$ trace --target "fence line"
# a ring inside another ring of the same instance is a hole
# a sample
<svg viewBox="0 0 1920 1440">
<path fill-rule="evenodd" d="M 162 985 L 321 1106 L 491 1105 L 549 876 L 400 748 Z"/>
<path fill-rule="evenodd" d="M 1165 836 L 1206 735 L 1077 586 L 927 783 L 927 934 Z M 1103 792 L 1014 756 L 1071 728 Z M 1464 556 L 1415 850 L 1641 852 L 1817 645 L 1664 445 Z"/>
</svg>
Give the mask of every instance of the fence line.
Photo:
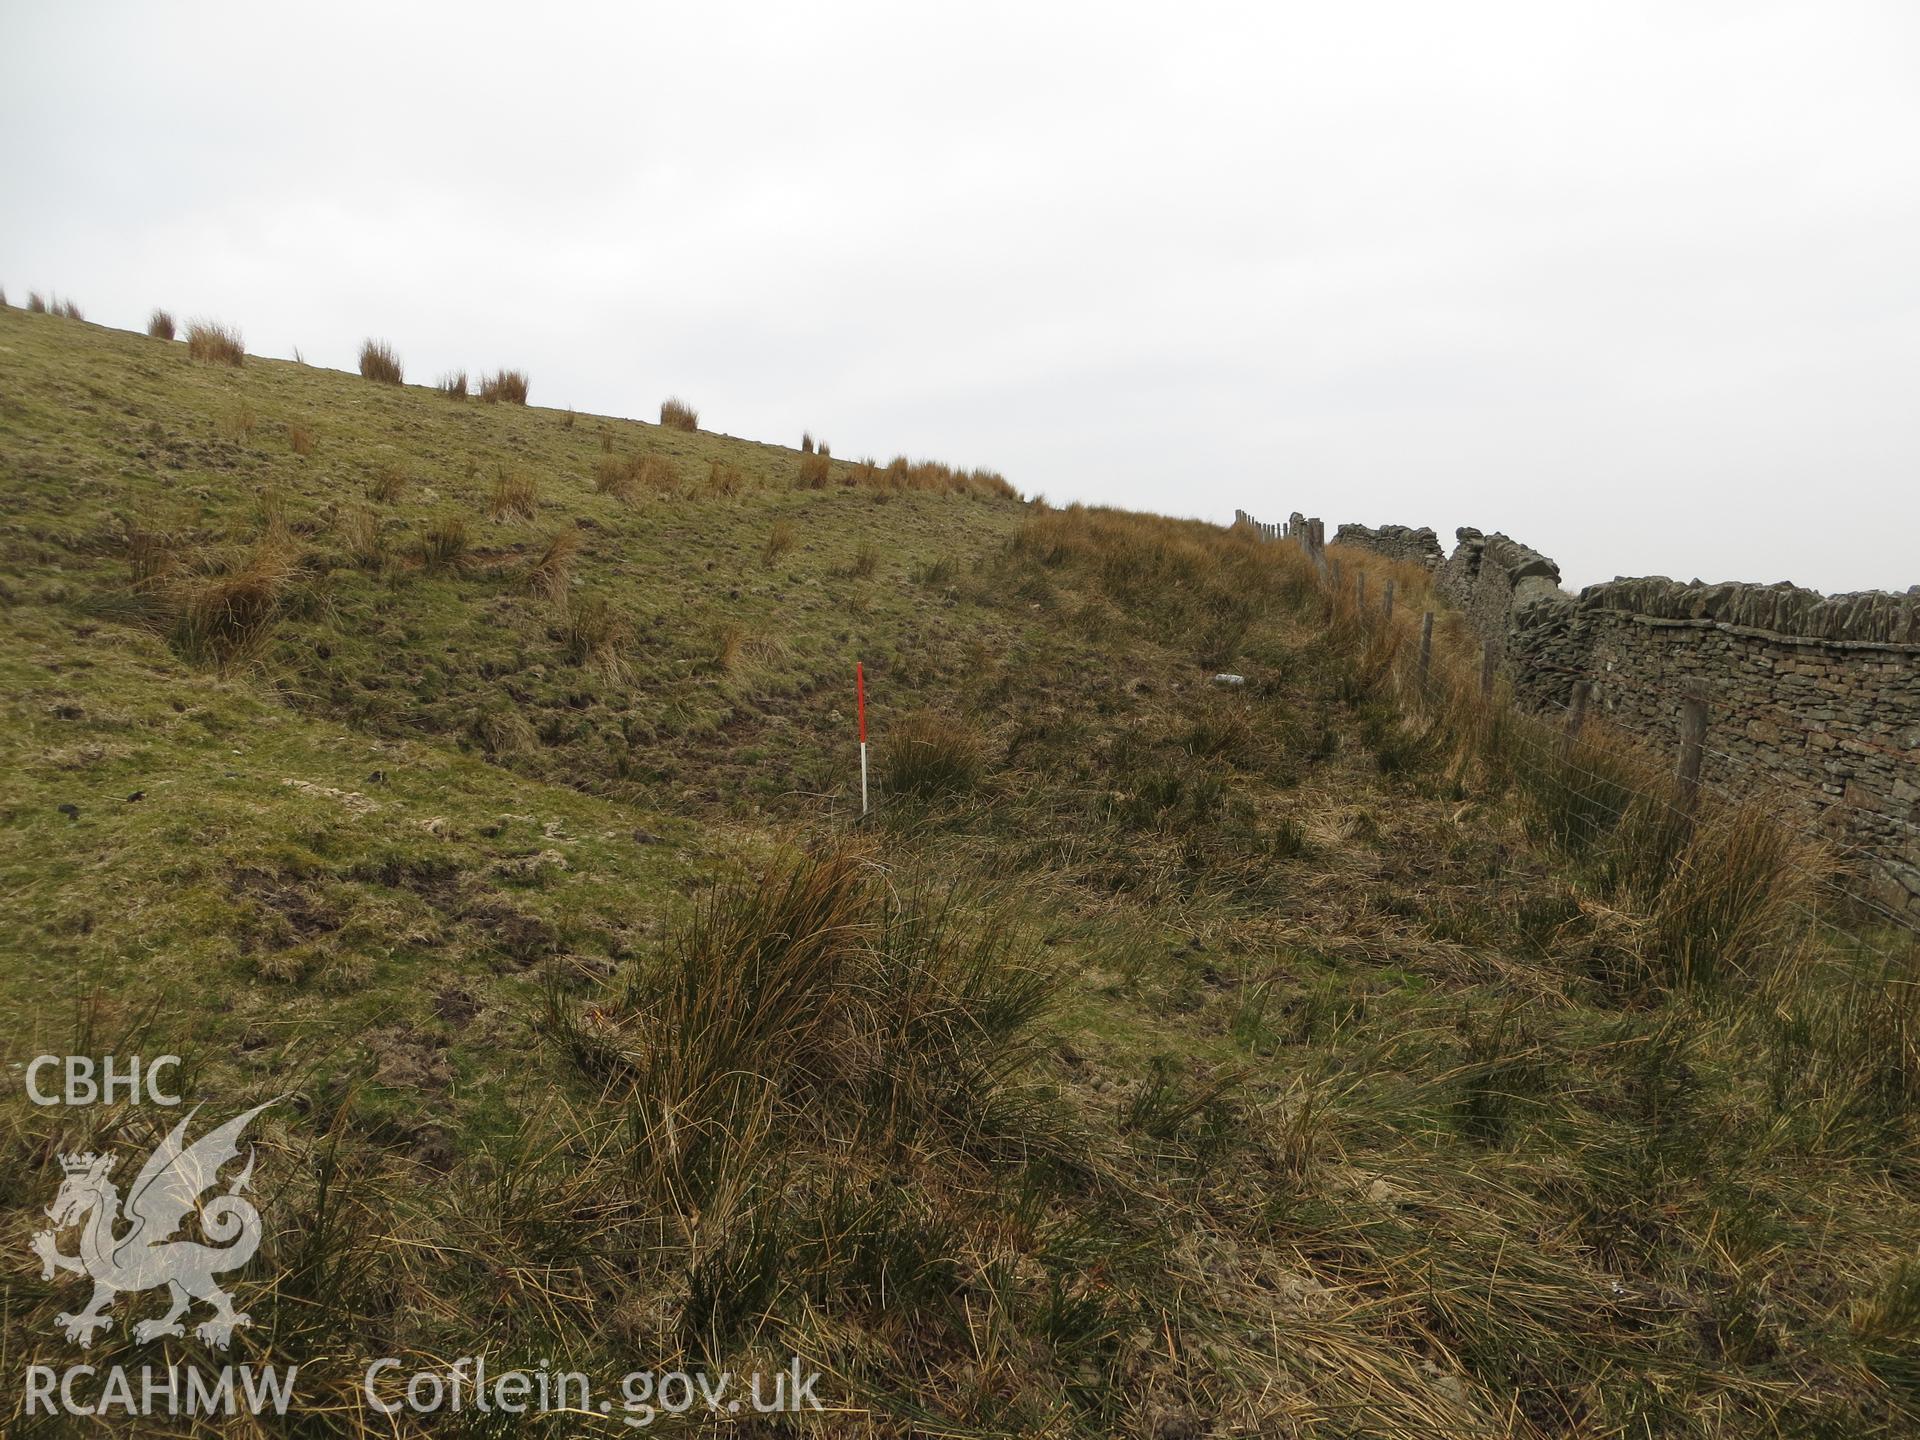
<svg viewBox="0 0 1920 1440">
<path fill-rule="evenodd" d="M 1723 704 L 1742 711 L 1755 707 L 1780 729 L 1772 739 L 1722 727 L 1720 734 L 1741 737 L 1739 753 L 1705 735 L 1698 755 L 1716 775 L 1704 779 L 1760 800 L 1782 799 L 1809 818 L 1809 829 L 1869 863 L 1873 888 L 1888 896 L 1901 924 L 1920 929 L 1920 814 L 1908 813 L 1904 780 L 1920 781 L 1898 736 L 1872 732 L 1867 724 L 1888 714 L 1882 707 L 1909 693 L 1900 681 L 1857 677 L 1849 642 L 1833 644 L 1819 636 L 1783 635 L 1779 642 L 1814 649 L 1828 645 L 1809 690 L 1754 681 L 1727 668 L 1732 659 L 1716 654 L 1706 660 Z M 1543 652 L 1509 622 L 1504 626 L 1506 660 L 1521 670 L 1514 683 L 1528 713 L 1566 709 L 1565 698 L 1549 694 L 1566 659 L 1565 678 L 1618 690 L 1624 705 L 1614 725 L 1657 748 L 1667 742 L 1676 716 L 1662 706 L 1673 692 L 1636 667 L 1634 644 L 1609 652 L 1625 666 L 1610 680 L 1597 674 L 1599 652 L 1560 656 L 1550 642 Z M 1298 542 L 1325 584 L 1330 568 L 1320 522 L 1295 513 L 1285 526 L 1264 526 L 1240 512 L 1265 537 Z M 1356 543 L 1360 553 L 1382 564 L 1406 563 L 1433 576 L 1438 550 L 1429 532 L 1406 532 L 1411 540 L 1427 537 L 1426 551 L 1399 553 L 1391 542 L 1375 548 L 1364 536 Z M 1798 713 L 1811 696 L 1830 690 L 1836 692 L 1840 724 L 1825 727 Z M 1335 586 L 1333 600 L 1344 608 L 1355 604 L 1351 586 Z M 1461 616 L 1478 633 L 1491 627 L 1477 612 Z M 1889 644 L 1911 663 L 1920 647 Z M 1351 560 L 1336 579 L 1360 567 Z M 1359 612 L 1371 620 L 1371 607 L 1359 602 Z M 1905 723 L 1907 707 L 1890 710 Z M 1411 595 L 1401 595 L 1400 608 L 1411 604 Z"/>
<path fill-rule="evenodd" d="M 1549 747 L 1529 729 L 1550 729 L 1551 722 L 1526 715 L 1508 703 L 1503 715 L 1514 723 L 1509 733 L 1534 755 L 1596 784 L 1668 811 L 1676 819 L 1691 825 L 1697 812 L 1618 776 L 1605 776 L 1579 763 L 1564 745 Z M 1914 920 L 1893 910 L 1876 899 L 1844 885 L 1837 874 L 1821 874 L 1791 859 L 1785 863 L 1836 901 L 1872 915 L 1907 933 L 1916 929 Z M 1829 918 L 1797 901 L 1794 908 L 1814 925 L 1840 938 L 1848 946 L 1867 949 L 1892 965 L 1903 958 L 1859 933 L 1842 929 Z M 1417 672 L 1426 682 L 1415 687 L 1423 703 L 1433 703 L 1437 691 L 1454 690 L 1454 699 L 1465 700 L 1471 692 L 1464 677 L 1452 685 L 1426 668 Z M 1330 584 L 1325 587 L 1333 615 L 1348 609 L 1363 626 L 1375 627 L 1376 617 L 1365 605 L 1347 606 L 1345 591 Z M 1608 796 L 1570 785 L 1572 792 L 1611 814 L 1614 825 L 1625 819 L 1626 808 Z M 1883 858 L 1864 848 L 1841 840 L 1822 840 L 1831 848 L 1879 863 Z M 1748 803 L 1710 780 L 1704 787 L 1717 805 Z M 1573 815 L 1590 837 L 1603 838 L 1613 832 L 1587 815 Z M 1630 736 L 1610 741 L 1649 761 L 1649 747 Z M 1422 639 L 1430 644 L 1432 611 L 1422 614 Z M 1568 703 L 1546 702 L 1571 719 L 1576 710 Z M 1423 646 L 1422 666 L 1430 666 L 1430 656 Z M 1398 658 L 1404 647 L 1396 640 L 1393 651 Z"/>
</svg>

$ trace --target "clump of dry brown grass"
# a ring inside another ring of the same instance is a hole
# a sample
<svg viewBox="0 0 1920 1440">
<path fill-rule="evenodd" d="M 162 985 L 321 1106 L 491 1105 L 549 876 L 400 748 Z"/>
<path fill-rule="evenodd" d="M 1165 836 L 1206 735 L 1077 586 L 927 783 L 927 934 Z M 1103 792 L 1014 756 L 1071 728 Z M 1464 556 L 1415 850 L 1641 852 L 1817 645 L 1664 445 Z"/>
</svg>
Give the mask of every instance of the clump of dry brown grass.
<svg viewBox="0 0 1920 1440">
<path fill-rule="evenodd" d="M 830 464 L 825 454 L 808 452 L 801 455 L 794 488 L 820 490 L 828 485 L 830 474 Z"/>
<path fill-rule="evenodd" d="M 479 386 L 479 399 L 489 403 L 499 403 L 526 404 L 531 384 L 523 371 L 501 369 L 491 376 L 483 377 Z"/>
<path fill-rule="evenodd" d="M 735 467 L 716 460 L 711 463 L 707 484 L 708 493 L 718 497 L 729 498 L 739 494 L 745 485 L 744 475 Z"/>
<path fill-rule="evenodd" d="M 464 370 L 444 373 L 436 383 L 435 389 L 442 397 L 452 399 L 464 399 L 468 393 L 468 374 Z"/>
<path fill-rule="evenodd" d="M 127 528 L 123 541 L 133 589 L 137 592 L 149 591 L 173 572 L 180 562 L 184 547 L 180 535 L 134 523 Z"/>
<path fill-rule="evenodd" d="M 815 447 L 811 433 L 803 431 L 802 441 L 799 448 L 802 455 L 810 455 L 814 453 Z"/>
<path fill-rule="evenodd" d="M 536 517 L 539 502 L 537 480 L 527 472 L 503 468 L 497 472 L 487 505 L 487 514 L 494 520 L 510 519 L 531 520 Z"/>
<path fill-rule="evenodd" d="M 359 353 L 359 372 L 363 377 L 377 382 L 398 385 L 403 384 L 403 369 L 402 362 L 388 342 L 369 338 L 363 344 Z"/>
<path fill-rule="evenodd" d="M 302 457 L 309 456 L 314 452 L 316 442 L 314 432 L 310 426 L 293 421 L 288 427 L 289 446 L 293 453 Z"/>
<path fill-rule="evenodd" d="M 404 469 L 396 463 L 388 463 L 378 469 L 368 483 L 366 492 L 369 499 L 379 503 L 390 504 L 398 500 L 407 487 L 408 478 Z"/>
<path fill-rule="evenodd" d="M 630 676 L 630 670 L 620 651 L 631 641 L 631 627 L 603 596 L 579 596 L 570 604 L 562 628 L 562 637 L 569 662 L 594 667 L 611 683 L 624 683 Z"/>
<path fill-rule="evenodd" d="M 257 654 L 279 618 L 283 594 L 294 572 L 294 557 L 282 534 L 271 534 L 259 541 L 244 560 L 230 570 L 184 583 L 179 590 L 171 639 L 177 651 L 187 660 L 213 664 L 222 671 Z"/>
<path fill-rule="evenodd" d="M 530 565 L 522 578 L 523 588 L 557 602 L 566 595 L 570 583 L 572 563 L 582 544 L 578 527 L 570 526 L 555 533 L 537 560 Z"/>
<path fill-rule="evenodd" d="M 631 501 L 644 489 L 664 494 L 675 490 L 680 479 L 678 467 L 664 456 L 636 454 L 623 459 L 606 453 L 596 460 L 594 471 L 595 488 L 598 492 L 612 495 L 620 499 Z"/>
<path fill-rule="evenodd" d="M 277 538 L 291 544 L 291 526 L 288 516 L 288 507 L 286 493 L 276 485 L 266 484 L 258 488 L 255 495 L 253 518 L 263 538 Z"/>
<path fill-rule="evenodd" d="M 737 622 L 723 622 L 714 628 L 711 640 L 711 661 L 714 668 L 721 672 L 731 672 L 738 666 L 743 655 L 748 633 L 744 626 Z"/>
<path fill-rule="evenodd" d="M 769 568 L 781 558 L 793 550 L 797 542 L 796 532 L 790 521 L 783 519 L 775 522 L 770 531 L 761 553 L 761 564 Z"/>
<path fill-rule="evenodd" d="M 869 578 L 876 572 L 879 562 L 879 552 L 872 542 L 863 542 L 856 551 L 849 568 L 849 573 L 856 578 Z"/>
<path fill-rule="evenodd" d="M 155 308 L 150 316 L 145 333 L 150 337 L 170 342 L 174 340 L 176 332 L 174 319 L 169 312 L 162 308 Z"/>
<path fill-rule="evenodd" d="M 639 459 L 635 469 L 635 476 L 638 483 L 658 493 L 671 493 L 677 489 L 680 477 L 678 466 L 665 456 L 649 455 Z"/>
<path fill-rule="evenodd" d="M 362 568 L 376 571 L 384 567 L 387 556 L 385 538 L 377 515 L 365 506 L 355 506 L 343 512 L 339 521 L 339 531 L 348 553 L 356 565 Z"/>
<path fill-rule="evenodd" d="M 463 570 L 469 562 L 470 540 L 465 519 L 457 514 L 449 514 L 439 518 L 423 530 L 417 549 L 422 566 L 429 573 L 456 572 Z"/>
<path fill-rule="evenodd" d="M 1699 823 L 1677 867 L 1660 890 L 1645 950 L 1647 961 L 1680 984 L 1749 983 L 1767 963 L 1778 960 L 1790 951 L 1814 892 L 1815 856 L 1772 814 L 1748 805 L 1711 814 Z"/>
<path fill-rule="evenodd" d="M 245 401 L 241 401 L 222 418 L 219 428 L 223 437 L 238 443 L 244 443 L 250 440 L 258 422 L 254 412 Z"/>
<path fill-rule="evenodd" d="M 245 351 L 240 332 L 236 327 L 205 320 L 195 320 L 188 325 L 187 340 L 189 357 L 197 361 L 240 367 L 245 361 Z"/>
<path fill-rule="evenodd" d="M 596 491 L 623 500 L 633 500 L 637 490 L 636 461 L 604 453 L 596 461 L 594 468 L 594 482 Z"/>
<path fill-rule="evenodd" d="M 57 297 L 52 307 L 52 313 L 67 319 L 78 321 L 84 319 L 82 312 L 75 302 L 70 299 L 60 301 Z"/>
<path fill-rule="evenodd" d="M 698 413 L 695 408 L 676 397 L 670 397 L 660 404 L 660 425 L 690 432 L 698 429 Z"/>
<path fill-rule="evenodd" d="M 846 483 L 890 490 L 912 490 L 990 498 L 1020 499 L 1019 492 L 998 472 L 979 468 L 963 470 L 935 461 L 915 461 L 901 454 L 881 468 L 871 457 L 856 464 L 846 476 Z M 820 447 L 818 454 L 827 455 L 826 447 Z"/>
<path fill-rule="evenodd" d="M 45 299 L 36 291 L 30 291 L 25 308 L 30 313 L 43 314 L 47 312 L 47 305 Z"/>
<path fill-rule="evenodd" d="M 984 745 L 977 731 L 967 721 L 931 711 L 921 711 L 909 715 L 892 725 L 880 745 L 880 773 L 887 788 L 896 793 L 929 797 L 972 789 L 984 767 Z"/>
<path fill-rule="evenodd" d="M 526 753 L 539 747 L 539 737 L 526 717 L 510 703 L 498 703 L 476 711 L 467 725 L 467 737 L 491 758 L 507 757 Z"/>
</svg>

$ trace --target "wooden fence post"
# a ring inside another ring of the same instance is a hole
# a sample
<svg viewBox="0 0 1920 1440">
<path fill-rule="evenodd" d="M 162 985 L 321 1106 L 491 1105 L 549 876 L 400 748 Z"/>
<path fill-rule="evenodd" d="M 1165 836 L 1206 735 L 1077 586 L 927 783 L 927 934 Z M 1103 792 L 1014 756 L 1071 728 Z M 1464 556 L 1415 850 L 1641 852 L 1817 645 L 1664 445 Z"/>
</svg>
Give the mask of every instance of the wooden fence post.
<svg viewBox="0 0 1920 1440">
<path fill-rule="evenodd" d="M 1417 687 L 1423 698 L 1426 696 L 1431 668 L 1434 614 L 1431 610 L 1423 612 L 1417 670 Z"/>
<path fill-rule="evenodd" d="M 1483 698 L 1491 698 L 1494 692 L 1496 660 L 1494 646 L 1491 639 L 1483 639 L 1480 682 L 1480 692 Z"/>
<path fill-rule="evenodd" d="M 1697 807 L 1708 715 L 1708 706 L 1704 693 L 1696 689 L 1689 692 L 1682 701 L 1678 755 L 1675 774 L 1679 785 L 1681 806 L 1690 817 Z"/>
<path fill-rule="evenodd" d="M 1571 751 L 1584 723 L 1585 713 L 1591 689 L 1591 682 L 1585 679 L 1578 679 L 1573 684 L 1563 742 L 1563 750 Z"/>
</svg>

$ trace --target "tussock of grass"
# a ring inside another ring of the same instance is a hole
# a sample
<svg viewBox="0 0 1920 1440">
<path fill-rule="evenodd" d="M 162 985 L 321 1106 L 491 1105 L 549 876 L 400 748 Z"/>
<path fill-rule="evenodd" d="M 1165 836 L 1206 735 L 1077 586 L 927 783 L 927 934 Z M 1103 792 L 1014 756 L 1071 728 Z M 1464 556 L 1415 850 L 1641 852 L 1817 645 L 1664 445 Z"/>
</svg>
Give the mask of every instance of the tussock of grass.
<svg viewBox="0 0 1920 1440">
<path fill-rule="evenodd" d="M 443 398 L 454 399 L 465 399 L 468 394 L 468 374 L 463 370 L 443 374 L 436 383 L 435 389 Z"/>
<path fill-rule="evenodd" d="M 402 362 L 389 343 L 383 340 L 368 339 L 364 341 L 359 353 L 358 368 L 362 377 L 381 383 L 400 385 L 404 379 Z"/>
<path fill-rule="evenodd" d="M 940 462 L 910 459 L 904 455 L 895 457 L 883 470 L 869 459 L 856 467 L 851 476 L 853 483 L 895 490 L 914 490 L 991 498 L 1020 499 L 1018 491 L 998 472 L 984 469 L 960 470 Z"/>
<path fill-rule="evenodd" d="M 633 462 L 605 453 L 596 460 L 594 468 L 594 486 L 598 493 L 609 494 L 623 500 L 632 500 L 639 489 Z"/>
<path fill-rule="evenodd" d="M 364 569 L 378 571 L 384 567 L 387 557 L 386 544 L 378 516 L 365 506 L 356 506 L 343 511 L 339 523 L 341 537 L 349 555 L 355 564 Z"/>
<path fill-rule="evenodd" d="M 795 488 L 818 490 L 826 488 L 829 482 L 830 465 L 826 456 L 808 451 L 801 456 L 795 482 Z"/>
<path fill-rule="evenodd" d="M 487 514 L 494 520 L 513 519 L 530 521 L 537 515 L 539 504 L 537 480 L 529 473 L 513 469 L 502 468 L 497 473 L 487 504 Z"/>
<path fill-rule="evenodd" d="M 484 376 L 479 383 L 478 398 L 488 403 L 505 403 L 526 405 L 531 385 L 523 371 L 501 369 L 491 376 Z"/>
<path fill-rule="evenodd" d="M 367 491 L 368 498 L 378 503 L 389 504 L 397 502 L 407 490 L 408 478 L 406 471 L 397 463 L 388 463 L 379 467 L 368 482 Z"/>
<path fill-rule="evenodd" d="M 562 599 L 567 593 L 571 578 L 572 566 L 581 546 L 580 532 L 575 526 L 569 526 L 555 533 L 541 554 L 529 567 L 523 579 L 524 588 L 555 601 Z"/>
<path fill-rule="evenodd" d="M 187 330 L 188 355 L 196 361 L 239 367 L 245 362 L 245 350 L 239 330 L 234 327 L 206 320 L 191 321 Z"/>
<path fill-rule="evenodd" d="M 257 415 L 245 401 L 241 401 L 223 416 L 219 426 L 220 432 L 225 438 L 243 444 L 250 441 L 258 423 Z"/>
<path fill-rule="evenodd" d="M 745 627 L 736 622 L 727 622 L 715 628 L 711 644 L 711 662 L 714 669 L 722 673 L 728 673 L 737 669 L 743 658 L 748 637 Z"/>
<path fill-rule="evenodd" d="M 638 454 L 623 459 L 604 453 L 595 461 L 594 476 L 596 490 L 631 502 L 643 493 L 670 494 L 677 489 L 680 477 L 678 467 L 666 456 Z"/>
<path fill-rule="evenodd" d="M 935 589 L 944 589 L 953 583 L 955 576 L 955 567 L 951 556 L 942 555 L 915 567 L 911 575 L 916 583 Z"/>
<path fill-rule="evenodd" d="M 859 854 L 842 851 L 776 861 L 760 874 L 712 887 L 664 947 L 663 963 L 644 988 L 635 985 L 616 1027 L 641 1043 L 614 1048 L 561 1013 L 551 1017 L 555 1033 L 589 1072 L 618 1074 L 635 1122 L 636 1158 L 647 1157 L 641 1179 L 651 1194 L 672 1205 L 697 1204 L 760 1159 L 778 1136 L 818 1138 L 822 1127 L 888 1150 L 899 1142 L 965 1144 L 979 1123 L 978 1111 L 1032 1052 L 1032 1027 L 1057 992 L 1057 982 L 1013 949 L 1005 931 L 983 932 L 961 922 L 952 898 L 919 889 L 896 896 Z M 735 1211 L 735 1234 L 755 1222 Z M 708 1332 L 698 1337 L 710 1345 L 724 1337 Z"/>
<path fill-rule="evenodd" d="M 677 490 L 680 479 L 680 472 L 676 463 L 663 455 L 648 455 L 637 459 L 634 471 L 636 484 L 660 494 L 668 494 Z"/>
<path fill-rule="evenodd" d="M 424 527 L 417 549 L 423 569 L 431 573 L 458 573 L 469 564 L 471 544 L 464 517 L 450 513 Z"/>
<path fill-rule="evenodd" d="M 736 467 L 719 461 L 715 461 L 710 464 L 707 486 L 708 494 L 720 498 L 732 498 L 738 496 L 746 487 L 745 475 Z"/>
<path fill-rule="evenodd" d="M 761 550 L 761 564 L 769 569 L 782 558 L 792 551 L 797 543 L 797 534 L 791 522 L 783 519 L 774 523 Z"/>
<path fill-rule="evenodd" d="M 241 563 L 226 572 L 182 582 L 177 595 L 177 615 L 171 637 L 175 649 L 189 661 L 214 665 L 223 671 L 256 655 L 273 629 L 293 568 L 293 558 L 281 536 L 271 535 L 257 544 Z"/>
<path fill-rule="evenodd" d="M 928 797 L 970 790 L 977 782 L 984 768 L 984 746 L 979 734 L 967 721 L 922 710 L 895 721 L 879 744 L 880 771 L 886 788 L 896 793 Z"/>
<path fill-rule="evenodd" d="M 1766 964 L 1790 957 L 1801 940 L 1804 908 L 1814 899 L 1815 848 L 1797 844 L 1773 815 L 1743 807 L 1712 814 L 1694 832 L 1675 870 L 1660 890 L 1647 940 L 1647 958 L 1655 968 L 1678 984 L 1746 983 Z"/>
<path fill-rule="evenodd" d="M 698 413 L 695 408 L 676 397 L 670 397 L 661 403 L 659 423 L 665 427 L 691 432 L 698 429 Z"/>
<path fill-rule="evenodd" d="M 621 653 L 631 640 L 631 627 L 603 596 L 589 595 L 575 598 L 568 608 L 562 636 L 568 661 L 577 665 L 591 665 L 611 683 L 623 684 L 629 676 L 629 669 Z"/>
<path fill-rule="evenodd" d="M 313 454 L 316 443 L 314 433 L 310 426 L 296 422 L 288 425 L 289 447 L 294 454 L 305 457 Z"/>
<path fill-rule="evenodd" d="M 156 308 L 151 314 L 145 331 L 149 337 L 166 341 L 174 341 L 176 332 L 175 321 L 170 313 L 164 309 Z"/>
<path fill-rule="evenodd" d="M 470 719 L 466 737 L 487 756 L 499 759 L 508 759 L 537 750 L 540 739 L 525 717 L 510 705 L 496 704 L 479 709 Z"/>
</svg>

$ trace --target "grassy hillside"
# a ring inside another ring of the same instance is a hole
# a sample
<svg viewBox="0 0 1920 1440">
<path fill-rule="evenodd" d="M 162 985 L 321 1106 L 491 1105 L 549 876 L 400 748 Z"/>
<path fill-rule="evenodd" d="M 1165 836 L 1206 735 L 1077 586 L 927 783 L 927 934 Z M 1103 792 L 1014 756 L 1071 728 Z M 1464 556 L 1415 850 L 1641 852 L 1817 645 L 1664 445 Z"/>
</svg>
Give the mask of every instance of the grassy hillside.
<svg viewBox="0 0 1920 1440">
<path fill-rule="evenodd" d="M 487 1430 L 477 1416 L 385 1420 L 357 1388 L 369 1356 L 577 1369 L 609 1388 L 632 1368 L 820 1369 L 826 1414 L 727 1422 L 748 1435 L 1906 1435 L 1920 1420 L 1913 985 L 1873 951 L 1790 924 L 1791 879 L 1748 816 L 1715 817 L 1690 839 L 1599 820 L 1500 720 L 1414 695 L 1385 632 L 1329 602 L 1294 550 L 1198 524 L 1022 504 L 989 477 L 850 463 L 715 435 L 458 397 L 280 362 L 201 363 L 183 345 L 0 310 L 0 668 L 4 669 L 0 994 L 9 1063 L 41 1053 L 183 1054 L 192 1097 L 223 1117 L 270 1097 L 256 1181 L 270 1237 L 235 1293 L 254 1319 L 233 1355 L 301 1364 L 301 1433 Z M 151 1147 L 174 1115 L 139 1106 L 44 1111 L 4 1094 L 4 1368 L 77 1358 L 52 1321 L 80 1295 L 27 1259 L 66 1150 Z M 89 1362 L 200 1359 L 198 1342 L 132 1338 L 158 1299 L 125 1297 Z M 851 742 L 853 661 L 867 666 L 879 807 L 862 823 Z M 553 1433 L 623 1429 L 619 1413 L 550 1420 Z"/>
</svg>

